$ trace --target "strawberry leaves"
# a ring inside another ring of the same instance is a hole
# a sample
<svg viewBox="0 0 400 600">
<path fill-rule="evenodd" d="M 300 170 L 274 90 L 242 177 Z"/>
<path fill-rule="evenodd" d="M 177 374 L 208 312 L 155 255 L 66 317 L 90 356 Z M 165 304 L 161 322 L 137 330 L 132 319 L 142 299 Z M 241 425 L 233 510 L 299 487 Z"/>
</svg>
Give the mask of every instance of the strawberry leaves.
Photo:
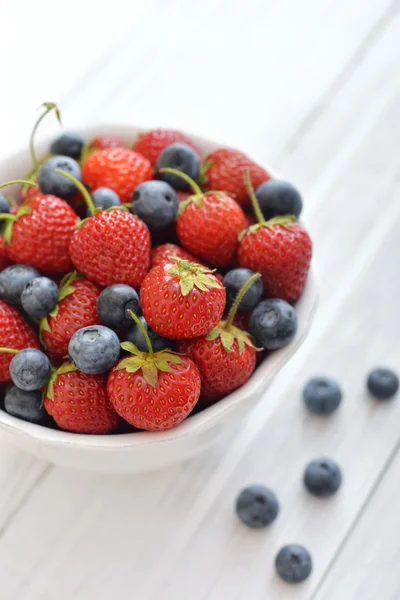
<svg viewBox="0 0 400 600">
<path fill-rule="evenodd" d="M 59 375 L 65 373 L 76 371 L 78 369 L 70 362 L 66 362 L 61 365 L 58 369 L 53 369 L 47 388 L 44 390 L 43 399 L 47 397 L 54 400 L 54 385 L 56 382 Z"/>
<path fill-rule="evenodd" d="M 141 370 L 144 378 L 147 383 L 153 387 L 156 386 L 158 378 L 158 371 L 167 372 L 171 372 L 171 364 L 183 364 L 182 358 L 176 353 L 168 349 L 157 352 L 152 355 L 146 352 L 141 352 L 135 345 L 130 342 L 122 342 L 121 347 L 132 355 L 121 360 L 115 368 L 118 370 L 124 370 L 129 373 L 135 373 Z"/>
<path fill-rule="evenodd" d="M 178 276 L 179 279 L 180 289 L 183 296 L 187 296 L 190 292 L 195 287 L 201 291 L 207 292 L 211 288 L 215 288 L 219 289 L 223 287 L 217 279 L 212 275 L 214 271 L 202 266 L 184 259 L 185 260 L 179 260 L 173 267 L 168 270 L 169 274 Z"/>
<path fill-rule="evenodd" d="M 234 342 L 237 341 L 240 355 L 243 353 L 246 345 L 256 350 L 258 350 L 253 341 L 249 333 L 240 329 L 233 325 L 228 325 L 226 321 L 222 321 L 205 337 L 209 341 L 213 341 L 220 337 L 223 346 L 226 352 L 230 352 L 233 350 Z"/>
<path fill-rule="evenodd" d="M 59 303 L 75 291 L 75 287 L 72 285 L 75 281 L 83 277 L 76 272 L 76 270 L 65 275 L 61 281 L 60 284 L 58 296 L 58 302 L 54 308 L 47 316 L 42 318 L 40 322 L 39 329 L 39 336 L 42 343 L 43 343 L 43 331 L 50 332 L 51 330 L 49 323 L 48 317 L 56 317 L 58 313 L 59 309 Z"/>
</svg>

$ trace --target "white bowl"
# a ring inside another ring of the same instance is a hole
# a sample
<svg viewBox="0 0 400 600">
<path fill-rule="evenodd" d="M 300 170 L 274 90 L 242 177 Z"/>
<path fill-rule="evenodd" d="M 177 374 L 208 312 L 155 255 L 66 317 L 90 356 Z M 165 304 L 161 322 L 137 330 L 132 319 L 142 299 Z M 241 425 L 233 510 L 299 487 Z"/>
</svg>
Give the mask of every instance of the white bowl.
<svg viewBox="0 0 400 600">
<path fill-rule="evenodd" d="M 286 347 L 270 354 L 257 369 L 246 384 L 219 402 L 203 411 L 188 418 L 176 428 L 166 432 L 144 432 L 102 436 L 76 434 L 54 430 L 20 420 L 0 410 L 0 432 L 14 444 L 39 458 L 59 465 L 101 472 L 142 472 L 158 469 L 173 463 L 187 459 L 220 440 L 230 429 L 233 421 L 243 420 L 249 414 L 266 390 L 274 377 L 299 347 L 309 331 L 317 303 L 316 285 L 311 273 L 304 292 L 297 304 L 298 330 L 295 339 Z M 27 147 L 2 160 L 0 164 L 0 182 L 21 178 L 32 168 Z M 116 135 L 131 143 L 143 129 L 134 126 L 116 125 L 86 127 L 80 130 L 86 139 L 99 135 Z M 194 140 L 205 154 L 221 145 L 193 136 Z M 47 152 L 51 139 L 38 144 L 39 156 Z"/>
</svg>

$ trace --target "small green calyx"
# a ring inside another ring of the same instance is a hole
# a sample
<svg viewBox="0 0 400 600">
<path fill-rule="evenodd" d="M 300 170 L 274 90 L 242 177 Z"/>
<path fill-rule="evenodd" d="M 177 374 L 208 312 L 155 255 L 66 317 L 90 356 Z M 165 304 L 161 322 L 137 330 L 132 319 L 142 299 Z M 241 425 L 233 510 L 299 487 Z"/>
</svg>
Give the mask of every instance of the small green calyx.
<svg viewBox="0 0 400 600">
<path fill-rule="evenodd" d="M 235 341 L 238 341 L 239 352 L 240 356 L 243 352 L 246 345 L 256 350 L 257 350 L 249 333 L 231 324 L 228 324 L 227 321 L 221 321 L 216 327 L 207 334 L 206 339 L 209 341 L 215 340 L 219 337 L 226 352 L 231 352 Z"/>
<path fill-rule="evenodd" d="M 76 371 L 78 369 L 70 362 L 65 362 L 57 369 L 53 368 L 49 382 L 47 387 L 44 391 L 43 396 L 43 402 L 46 396 L 52 400 L 54 399 L 54 385 L 56 382 L 59 375 L 70 372 Z"/>
<path fill-rule="evenodd" d="M 29 143 L 30 147 L 30 151 L 32 159 L 33 165 L 33 171 L 36 172 L 40 166 L 40 162 L 37 156 L 35 149 L 34 141 L 36 132 L 40 124 L 47 114 L 54 110 L 56 116 L 59 123 L 61 124 L 61 117 L 60 112 L 56 103 L 52 102 L 45 102 L 39 107 L 44 109 L 42 113 L 36 122 L 34 126 L 31 134 Z"/>
<path fill-rule="evenodd" d="M 211 288 L 221 289 L 222 287 L 221 283 L 213 276 L 214 271 L 195 263 L 191 263 L 187 260 L 179 260 L 167 271 L 172 275 L 176 275 L 179 279 L 180 289 L 183 296 L 188 295 L 192 290 L 195 287 L 201 291 L 206 292 Z"/>
<path fill-rule="evenodd" d="M 58 302 L 52 311 L 48 315 L 44 317 L 40 320 L 39 331 L 39 336 L 43 344 L 42 336 L 44 331 L 50 332 L 51 330 L 49 323 L 48 317 L 56 317 L 58 313 L 59 309 L 59 303 L 66 298 L 66 297 L 74 292 L 76 288 L 72 284 L 77 280 L 82 279 L 81 275 L 74 271 L 69 273 L 64 276 L 60 283 L 59 291 L 58 296 Z"/>
<path fill-rule="evenodd" d="M 213 162 L 207 155 L 200 166 L 200 171 L 198 179 L 199 186 L 203 186 L 208 183 L 208 180 L 207 173 L 213 164 Z"/>
<path fill-rule="evenodd" d="M 280 226 L 290 230 L 291 224 L 296 221 L 296 217 L 292 215 L 280 215 L 275 217 L 274 217 L 269 220 L 262 223 L 259 223 L 252 225 L 246 229 L 242 230 L 237 238 L 240 242 L 247 233 L 254 233 L 261 228 L 272 228 L 275 226 Z"/>
<path fill-rule="evenodd" d="M 223 197 L 227 195 L 225 192 L 219 191 L 210 191 L 202 193 L 191 195 L 185 201 L 180 202 L 179 207 L 179 215 L 183 214 L 186 209 L 189 205 L 193 203 L 197 206 L 202 209 L 204 208 L 204 203 L 203 201 L 204 197 L 212 195 L 212 196 Z"/>
<path fill-rule="evenodd" d="M 141 352 L 132 342 L 122 342 L 121 347 L 132 355 L 121 360 L 115 368 L 118 370 L 124 370 L 129 373 L 135 373 L 141 370 L 144 378 L 149 385 L 155 387 L 157 383 L 159 371 L 166 372 L 172 372 L 171 364 L 182 364 L 183 361 L 179 354 L 167 349 L 151 354 L 147 352 Z"/>
</svg>

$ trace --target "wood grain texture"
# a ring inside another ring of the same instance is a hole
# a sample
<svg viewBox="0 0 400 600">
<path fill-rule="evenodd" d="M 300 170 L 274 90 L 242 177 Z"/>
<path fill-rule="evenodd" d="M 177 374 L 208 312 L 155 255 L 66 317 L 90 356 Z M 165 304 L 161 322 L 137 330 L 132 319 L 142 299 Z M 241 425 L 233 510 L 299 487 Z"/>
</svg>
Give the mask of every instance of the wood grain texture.
<svg viewBox="0 0 400 600">
<path fill-rule="evenodd" d="M 228 12 L 224 0 L 206 0 L 201 3 L 155 0 L 131 20 L 134 25 L 103 58 L 74 80 L 70 74 L 70 90 L 62 103 L 65 123 L 108 120 L 177 126 L 242 147 L 261 160 L 275 162 L 283 174 L 299 183 L 305 197 L 306 217 L 315 245 L 315 261 L 321 285 L 320 310 L 308 342 L 273 384 L 266 397 L 225 446 L 165 471 L 132 477 L 85 474 L 46 466 L 4 445 L 0 466 L 0 575 L 4 600 L 104 600 L 116 594 L 119 600 L 137 597 L 143 600 L 190 598 L 194 600 L 311 598 L 315 592 L 336 600 L 353 600 L 342 587 L 334 588 L 352 555 L 366 540 L 368 508 L 349 540 L 345 541 L 398 443 L 399 403 L 378 407 L 364 395 L 364 373 L 377 361 L 395 367 L 399 353 L 397 305 L 400 289 L 397 273 L 400 182 L 397 143 L 400 136 L 399 1 L 324 0 L 232 2 Z M 278 522 L 267 532 L 248 532 L 234 519 L 233 501 L 241 486 L 259 480 L 276 489 L 283 508 Z M 334 418 L 323 421 L 306 416 L 298 395 L 307 376 L 320 372 L 337 376 L 345 385 L 345 403 Z M 325 454 L 336 457 L 345 472 L 345 483 L 339 495 L 328 502 L 318 502 L 303 492 L 300 475 L 308 459 Z M 281 544 L 293 541 L 308 545 L 316 564 L 311 580 L 296 588 L 283 585 L 273 574 L 273 558 Z M 361 567 L 351 575 L 350 590 L 357 590 L 363 575 Z M 398 583 L 393 576 L 389 588 L 395 595 Z M 386 476 L 379 485 L 385 500 Z M 389 555 L 395 560 L 397 551 L 392 543 Z M 381 544 L 390 532 L 384 525 Z M 394 477 L 387 484 L 393 495 Z"/>
</svg>

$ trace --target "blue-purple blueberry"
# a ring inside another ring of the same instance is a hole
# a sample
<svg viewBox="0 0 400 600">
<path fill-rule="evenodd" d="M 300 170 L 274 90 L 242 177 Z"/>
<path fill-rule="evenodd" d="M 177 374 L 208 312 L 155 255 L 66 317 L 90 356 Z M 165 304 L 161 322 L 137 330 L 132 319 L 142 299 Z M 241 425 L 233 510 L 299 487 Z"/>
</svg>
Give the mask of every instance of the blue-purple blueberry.
<svg viewBox="0 0 400 600">
<path fill-rule="evenodd" d="M 84 146 L 84 140 L 81 134 L 74 132 L 65 132 L 52 142 L 50 149 L 51 154 L 67 156 L 71 158 L 79 160 L 82 150 Z"/>
<path fill-rule="evenodd" d="M 368 374 L 367 387 L 371 395 L 378 400 L 387 400 L 392 398 L 397 392 L 399 388 L 399 378 L 395 372 L 386 368 L 376 368 Z"/>
<path fill-rule="evenodd" d="M 256 196 L 262 212 L 266 220 L 268 220 L 276 216 L 283 215 L 294 215 L 297 219 L 301 213 L 303 204 L 301 196 L 297 189 L 290 183 L 282 180 L 270 179 L 259 186 L 256 191 Z"/>
<path fill-rule="evenodd" d="M 297 317 L 294 308 L 288 303 L 281 299 L 270 299 L 260 302 L 252 312 L 249 321 L 249 331 L 256 341 L 257 345 L 269 350 L 274 350 L 285 346 L 293 340 L 297 330 Z"/>
<path fill-rule="evenodd" d="M 125 329 L 132 326 L 133 321 L 129 311 L 131 311 L 137 316 L 141 315 L 139 297 L 135 289 L 125 284 L 114 284 L 102 290 L 97 302 L 97 307 L 98 315 L 102 323 L 107 326 L 114 329 Z"/>
<path fill-rule="evenodd" d="M 51 374 L 51 364 L 46 354 L 35 348 L 25 348 L 14 355 L 10 363 L 9 372 L 13 383 L 19 388 L 25 391 L 36 391 L 48 384 Z"/>
<path fill-rule="evenodd" d="M 266 527 L 272 523 L 276 518 L 279 512 L 279 504 L 276 496 L 272 490 L 261 485 L 252 485 L 242 490 L 237 499 L 236 504 L 236 511 L 239 518 L 245 525 L 251 528 L 258 529 Z"/>
<path fill-rule="evenodd" d="M 103 373 L 111 369 L 119 359 L 120 353 L 120 343 L 117 335 L 112 329 L 100 325 L 86 326 L 74 333 L 70 340 L 68 347 L 68 352 L 71 360 L 77 369 L 87 374 L 98 374 Z"/>
<path fill-rule="evenodd" d="M 235 268 L 226 273 L 223 280 L 223 284 L 226 289 L 226 302 L 228 307 L 232 306 L 236 297 L 243 286 L 255 273 L 251 270 L 246 268 Z M 260 301 L 263 294 L 263 284 L 260 276 L 258 279 L 254 280 L 246 292 L 241 301 L 238 308 L 238 312 L 245 312 L 254 309 L 259 301 Z"/>
<path fill-rule="evenodd" d="M 342 473 L 340 468 L 336 462 L 329 458 L 322 458 L 311 461 L 306 467 L 303 478 L 304 484 L 307 490 L 313 495 L 319 497 L 329 497 L 336 493 L 342 484 Z"/>
<path fill-rule="evenodd" d="M 157 162 L 157 170 L 165 168 L 171 168 L 182 172 L 189 176 L 193 180 L 197 180 L 200 170 L 200 159 L 197 153 L 188 145 L 181 143 L 175 143 L 166 147 L 159 156 Z M 168 173 L 158 173 L 159 178 L 178 190 L 187 188 L 188 184 L 180 177 L 176 175 Z"/>
<path fill-rule="evenodd" d="M 14 264 L 4 269 L 0 274 L 0 298 L 5 301 L 18 307 L 21 307 L 21 295 L 26 285 L 32 280 L 40 276 L 40 273 L 34 268 L 28 265 L 18 264 Z"/>
<path fill-rule="evenodd" d="M 277 572 L 284 581 L 291 584 L 301 583 L 309 577 L 312 571 L 312 559 L 310 554 L 307 549 L 300 545 L 296 544 L 290 544 L 282 548 L 276 557 L 275 564 Z"/>
<path fill-rule="evenodd" d="M 164 181 L 153 180 L 144 182 L 135 189 L 132 199 L 131 207 L 130 211 L 146 223 L 151 232 L 160 231 L 167 228 L 174 223 L 178 214 L 179 202 L 176 192 L 169 184 Z"/>
<path fill-rule="evenodd" d="M 34 423 L 41 423 L 46 419 L 47 414 L 43 405 L 41 391 L 24 391 L 15 386 L 7 391 L 4 400 L 4 407 L 6 412 L 11 415 L 20 419 Z"/>
<path fill-rule="evenodd" d="M 323 376 L 318 376 L 310 379 L 305 386 L 303 392 L 303 399 L 306 406 L 310 412 L 319 415 L 329 415 L 335 411 L 339 406 L 342 400 L 342 391 L 339 385 L 334 379 Z"/>
<path fill-rule="evenodd" d="M 78 163 L 72 158 L 60 155 L 49 158 L 41 165 L 38 171 L 37 179 L 40 190 L 45 194 L 51 194 L 56 196 L 65 200 L 69 200 L 76 194 L 78 190 L 75 184 L 69 179 L 60 173 L 55 171 L 60 170 L 65 171 L 81 182 L 81 169 Z"/>
<path fill-rule="evenodd" d="M 25 312 L 32 317 L 37 318 L 42 318 L 48 315 L 55 307 L 58 301 L 58 286 L 53 280 L 46 277 L 36 277 L 26 284 L 21 295 L 21 303 Z"/>
</svg>

